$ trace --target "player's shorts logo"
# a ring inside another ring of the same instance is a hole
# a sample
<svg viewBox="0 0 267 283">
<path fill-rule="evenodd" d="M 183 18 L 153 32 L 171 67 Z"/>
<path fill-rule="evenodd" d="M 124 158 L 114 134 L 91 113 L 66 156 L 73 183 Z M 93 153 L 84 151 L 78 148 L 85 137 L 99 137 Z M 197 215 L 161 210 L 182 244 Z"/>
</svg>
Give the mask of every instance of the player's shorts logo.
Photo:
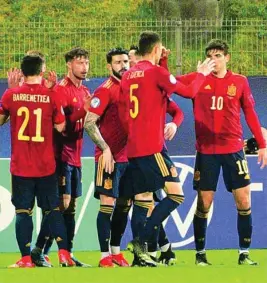
<svg viewBox="0 0 267 283">
<path fill-rule="evenodd" d="M 104 188 L 108 190 L 112 189 L 112 179 L 108 178 L 109 179 L 105 179 L 104 184 Z"/>
<path fill-rule="evenodd" d="M 194 181 L 200 181 L 200 171 L 195 171 L 194 176 Z"/>
</svg>

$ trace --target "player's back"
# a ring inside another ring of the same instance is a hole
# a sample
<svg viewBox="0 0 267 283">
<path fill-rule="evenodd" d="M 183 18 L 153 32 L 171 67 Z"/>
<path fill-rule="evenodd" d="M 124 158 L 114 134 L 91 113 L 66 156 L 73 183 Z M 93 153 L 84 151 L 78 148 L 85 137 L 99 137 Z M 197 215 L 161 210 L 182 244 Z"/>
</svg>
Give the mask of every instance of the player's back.
<svg viewBox="0 0 267 283">
<path fill-rule="evenodd" d="M 15 175 L 29 177 L 36 177 L 47 176 L 53 174 L 55 170 L 55 164 L 52 140 L 53 130 L 54 104 L 53 102 L 55 94 L 54 92 L 38 84 L 24 84 L 23 86 L 16 88 L 7 91 L 7 95 L 6 102 L 9 106 L 9 110 L 11 127 L 11 142 L 12 146 L 11 173 Z"/>
<path fill-rule="evenodd" d="M 159 152 L 163 149 L 164 122 L 165 120 L 167 100 L 165 92 L 159 87 L 159 77 L 163 68 L 154 65 L 148 61 L 141 61 L 129 70 L 129 71 L 124 74 L 121 84 L 122 94 L 122 99 L 128 99 L 129 105 L 129 132 L 127 145 L 128 157 L 136 157 L 150 155 Z"/>
</svg>

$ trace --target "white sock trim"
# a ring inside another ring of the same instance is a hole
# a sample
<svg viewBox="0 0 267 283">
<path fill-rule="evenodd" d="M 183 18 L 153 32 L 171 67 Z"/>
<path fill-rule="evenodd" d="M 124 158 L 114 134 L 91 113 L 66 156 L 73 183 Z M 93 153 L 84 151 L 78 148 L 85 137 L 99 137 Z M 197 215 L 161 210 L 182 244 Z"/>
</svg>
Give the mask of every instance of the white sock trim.
<svg viewBox="0 0 267 283">
<path fill-rule="evenodd" d="M 111 254 L 115 255 L 120 254 L 120 246 L 111 246 Z"/>
<path fill-rule="evenodd" d="M 169 249 L 170 245 L 170 243 L 168 243 L 166 244 L 161 247 L 160 248 L 161 252 L 165 252 Z"/>
<path fill-rule="evenodd" d="M 102 259 L 109 256 L 111 254 L 108 252 L 101 252 L 101 259 Z"/>
</svg>

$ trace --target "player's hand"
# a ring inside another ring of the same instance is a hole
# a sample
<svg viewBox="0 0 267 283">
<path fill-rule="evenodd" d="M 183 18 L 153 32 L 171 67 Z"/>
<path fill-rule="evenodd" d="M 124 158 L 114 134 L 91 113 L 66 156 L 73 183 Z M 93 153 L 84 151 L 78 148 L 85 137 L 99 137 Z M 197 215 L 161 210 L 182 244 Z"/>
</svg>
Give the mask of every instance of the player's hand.
<svg viewBox="0 0 267 283">
<path fill-rule="evenodd" d="M 165 49 L 167 48 L 163 46 L 162 49 L 161 58 L 168 58 L 169 54 L 171 53 L 170 49 Z"/>
<path fill-rule="evenodd" d="M 7 73 L 8 84 L 8 88 L 12 88 L 17 87 L 22 85 L 23 81 L 23 76 L 20 69 L 15 68 L 11 68 Z"/>
<path fill-rule="evenodd" d="M 45 87 L 49 88 L 50 89 L 54 87 L 56 85 L 57 81 L 57 75 L 55 71 L 49 71 L 48 74 L 48 76 L 44 83 Z"/>
<path fill-rule="evenodd" d="M 263 169 L 267 164 L 267 148 L 261 148 L 263 149 L 259 149 L 258 152 L 258 164 L 262 165 L 260 167 L 260 169 Z"/>
<path fill-rule="evenodd" d="M 114 170 L 114 166 L 115 162 L 112 154 L 109 147 L 107 147 L 103 152 L 103 158 L 102 160 L 103 164 L 102 164 L 105 171 L 107 173 L 111 174 Z"/>
<path fill-rule="evenodd" d="M 209 75 L 214 69 L 215 65 L 215 61 L 210 59 L 211 58 L 207 58 L 202 64 L 199 60 L 197 67 L 197 71 L 198 73 L 202 73 L 205 76 Z"/>
<path fill-rule="evenodd" d="M 174 136 L 176 133 L 177 129 L 177 125 L 175 123 L 171 122 L 166 124 L 165 125 L 164 132 L 164 136 L 165 140 L 172 140 Z"/>
</svg>

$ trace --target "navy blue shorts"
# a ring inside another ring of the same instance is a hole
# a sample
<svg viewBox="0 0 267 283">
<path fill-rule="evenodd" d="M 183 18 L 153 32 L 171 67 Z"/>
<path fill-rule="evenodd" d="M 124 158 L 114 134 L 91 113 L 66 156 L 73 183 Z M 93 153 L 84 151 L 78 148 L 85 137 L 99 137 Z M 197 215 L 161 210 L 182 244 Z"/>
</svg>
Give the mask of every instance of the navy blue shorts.
<svg viewBox="0 0 267 283">
<path fill-rule="evenodd" d="M 238 152 L 229 154 L 204 154 L 197 152 L 195 164 L 195 170 L 194 175 L 193 186 L 195 190 L 212 191 L 216 191 L 218 181 L 220 173 L 222 167 L 224 183 L 227 189 L 230 193 L 233 190 L 244 187 L 250 184 L 250 177 L 247 163 L 245 155 L 242 149 Z"/>
<path fill-rule="evenodd" d="M 164 148 L 161 153 L 157 153 L 152 155 L 142 157 L 132 158 L 129 159 L 129 165 L 122 179 L 121 183 L 121 187 L 120 196 L 128 198 L 141 193 L 150 192 L 154 192 L 160 189 L 165 187 L 165 182 L 180 182 L 177 170 L 174 164 L 168 154 L 167 150 Z"/>
<path fill-rule="evenodd" d="M 128 162 L 119 162 L 115 163 L 114 171 L 110 174 L 105 172 L 105 171 L 100 162 L 96 162 L 95 165 L 95 190 L 94 197 L 98 199 L 99 199 L 100 194 L 102 194 L 110 197 L 117 198 L 119 197 L 120 183 L 122 177 L 128 165 Z"/>
<path fill-rule="evenodd" d="M 61 195 L 65 194 L 70 195 L 74 198 L 79 198 L 82 194 L 82 178 L 81 167 L 77 167 L 64 162 L 57 161 L 57 171 L 59 183 L 59 192 Z"/>
<path fill-rule="evenodd" d="M 59 207 L 59 196 L 58 189 L 57 174 L 47 176 L 43 177 L 23 177 L 12 175 L 12 202 L 17 211 L 19 209 L 32 210 L 35 202 L 35 196 L 37 199 L 37 204 L 41 209 L 46 211 L 55 209 L 55 208 Z"/>
</svg>

